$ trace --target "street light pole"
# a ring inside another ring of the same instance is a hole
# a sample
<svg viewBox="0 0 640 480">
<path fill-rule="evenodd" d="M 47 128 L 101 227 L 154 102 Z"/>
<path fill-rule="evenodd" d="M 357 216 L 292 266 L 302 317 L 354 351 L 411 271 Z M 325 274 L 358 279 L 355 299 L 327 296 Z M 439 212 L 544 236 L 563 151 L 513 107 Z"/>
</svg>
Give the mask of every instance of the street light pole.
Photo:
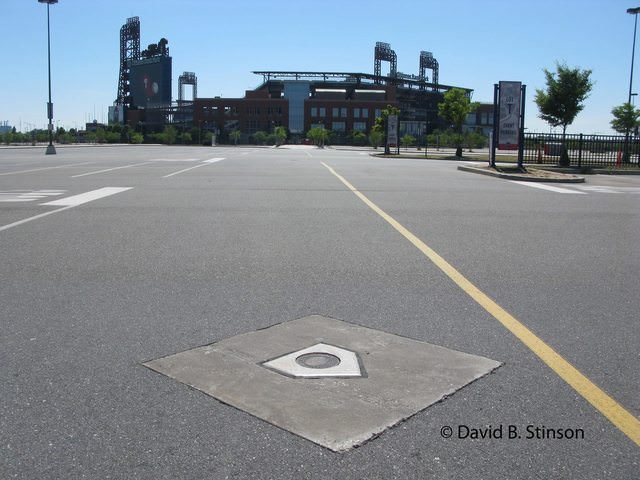
<svg viewBox="0 0 640 480">
<path fill-rule="evenodd" d="M 47 3 L 47 33 L 48 55 L 48 92 L 49 98 L 47 106 L 49 138 L 49 144 L 46 150 L 46 154 L 56 154 L 56 150 L 53 144 L 53 104 L 51 98 L 51 64 L 50 57 L 51 59 L 50 48 L 50 21 L 49 10 L 50 4 L 58 3 L 58 0 L 38 0 L 39 3 Z"/>
<path fill-rule="evenodd" d="M 632 92 L 633 72 L 634 66 L 635 46 L 636 42 L 637 20 L 637 14 L 640 13 L 640 6 L 635 8 L 631 8 L 627 9 L 627 13 L 634 15 L 635 19 L 634 20 L 634 30 L 632 51 L 631 68 L 629 89 L 628 96 L 628 103 L 631 103 Z"/>
</svg>

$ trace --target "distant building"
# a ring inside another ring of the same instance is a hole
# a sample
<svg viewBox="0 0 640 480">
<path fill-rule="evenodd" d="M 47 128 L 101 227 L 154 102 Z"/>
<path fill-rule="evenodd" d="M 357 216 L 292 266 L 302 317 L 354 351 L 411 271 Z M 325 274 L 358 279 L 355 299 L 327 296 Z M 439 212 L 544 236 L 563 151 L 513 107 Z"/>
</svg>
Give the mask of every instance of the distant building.
<svg viewBox="0 0 640 480">
<path fill-rule="evenodd" d="M 273 133 L 276 127 L 286 127 L 293 142 L 302 140 L 312 127 L 321 126 L 331 131 L 335 142 L 348 142 L 357 133 L 368 134 L 387 105 L 400 109 L 399 124 L 400 135 L 409 134 L 420 140 L 436 129 L 444 130 L 450 126 L 438 114 L 438 104 L 442 102 L 444 94 L 453 87 L 439 83 L 439 63 L 431 52 L 420 51 L 418 75 L 401 73 L 397 69 L 397 56 L 388 43 L 376 42 L 374 53 L 374 74 L 341 72 L 254 71 L 263 78 L 262 84 L 254 90 L 247 90 L 243 98 L 198 98 L 195 72 L 185 72 L 179 79 L 179 97 L 177 103 L 172 102 L 171 91 L 172 60 L 164 38 L 141 52 L 140 46 L 140 23 L 138 17 L 130 17 L 120 30 L 120 70 L 117 99 L 109 114 L 109 122 L 125 123 L 137 131 L 148 133 L 160 131 L 170 124 L 180 131 L 197 129 L 220 135 L 222 142 L 231 131 L 239 131 L 245 140 L 257 132 Z M 470 115 L 467 128 L 485 132 L 490 124 L 484 111 Z M 193 85 L 193 98 L 189 102 L 183 98 L 183 85 Z M 389 62 L 389 75 L 382 75 L 381 62 Z M 471 97 L 472 89 L 462 88 Z"/>
<path fill-rule="evenodd" d="M 271 133 L 277 125 L 286 127 L 294 139 L 303 137 L 309 129 L 315 126 L 322 126 L 335 133 L 339 142 L 355 132 L 369 133 L 384 108 L 391 105 L 400 108 L 400 135 L 407 133 L 419 138 L 436 129 L 444 129 L 448 127 L 438 115 L 438 106 L 445 92 L 453 87 L 415 79 L 378 76 L 362 73 L 288 72 L 253 72 L 263 76 L 263 83 L 257 89 L 246 91 L 244 98 L 199 98 L 170 107 L 127 110 L 127 121 L 132 128 L 144 127 L 147 131 L 159 130 L 169 122 L 181 128 L 197 128 L 223 135 L 237 129 L 246 137 L 260 131 Z M 471 89 L 464 89 L 470 95 Z"/>
<path fill-rule="evenodd" d="M 102 123 L 100 123 L 96 120 L 94 120 L 94 121 L 90 123 L 86 123 L 85 128 L 86 132 L 96 132 L 99 128 L 105 129 L 106 125 Z"/>
<path fill-rule="evenodd" d="M 0 134 L 2 134 L 7 133 L 12 131 L 14 127 L 10 125 L 8 121 L 0 121 Z"/>
<path fill-rule="evenodd" d="M 480 103 L 477 109 L 468 116 L 463 126 L 463 130 L 468 131 L 474 131 L 487 137 L 493 129 L 493 123 L 494 105 L 491 103 Z"/>
</svg>

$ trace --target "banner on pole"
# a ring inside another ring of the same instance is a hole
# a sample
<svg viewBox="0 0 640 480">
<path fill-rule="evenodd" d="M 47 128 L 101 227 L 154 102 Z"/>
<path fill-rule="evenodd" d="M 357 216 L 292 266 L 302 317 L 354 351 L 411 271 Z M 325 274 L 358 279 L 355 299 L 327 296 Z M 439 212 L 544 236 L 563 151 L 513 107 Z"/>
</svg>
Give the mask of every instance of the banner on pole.
<svg viewBox="0 0 640 480">
<path fill-rule="evenodd" d="M 498 149 L 517 150 L 520 136 L 521 93 L 522 89 L 522 82 L 504 81 L 499 81 L 499 113 L 497 139 Z"/>
<path fill-rule="evenodd" d="M 387 146 L 399 146 L 398 135 L 398 115 L 389 115 L 387 118 Z"/>
</svg>

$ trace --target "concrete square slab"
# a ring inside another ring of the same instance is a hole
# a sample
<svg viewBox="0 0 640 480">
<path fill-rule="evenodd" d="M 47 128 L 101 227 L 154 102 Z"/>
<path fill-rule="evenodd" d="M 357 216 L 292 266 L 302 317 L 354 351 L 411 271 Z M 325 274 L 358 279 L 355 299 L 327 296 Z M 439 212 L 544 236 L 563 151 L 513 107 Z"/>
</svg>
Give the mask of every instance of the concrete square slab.
<svg viewBox="0 0 640 480">
<path fill-rule="evenodd" d="M 361 444 L 420 411 L 452 394 L 467 384 L 486 375 L 501 365 L 496 361 L 318 315 L 312 315 L 257 331 L 239 335 L 208 345 L 145 363 L 147 367 L 195 388 L 223 402 L 334 451 L 344 451 Z M 286 376 L 262 365 L 270 361 L 297 352 L 303 355 L 319 343 L 345 349 L 357 354 L 367 375 L 353 378 L 310 378 Z"/>
</svg>

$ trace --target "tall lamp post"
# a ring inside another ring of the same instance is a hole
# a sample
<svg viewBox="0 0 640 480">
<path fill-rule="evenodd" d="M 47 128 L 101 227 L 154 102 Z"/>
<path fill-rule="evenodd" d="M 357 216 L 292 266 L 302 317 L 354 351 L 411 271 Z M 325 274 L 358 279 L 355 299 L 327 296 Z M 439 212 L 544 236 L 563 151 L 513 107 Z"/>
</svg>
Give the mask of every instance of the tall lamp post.
<svg viewBox="0 0 640 480">
<path fill-rule="evenodd" d="M 630 80 L 628 96 L 628 103 L 631 103 L 632 92 L 633 72 L 634 65 L 635 45 L 636 41 L 637 21 L 637 16 L 640 11 L 640 6 L 635 8 L 631 8 L 627 9 L 627 13 L 634 15 L 635 19 L 634 24 L 634 28 L 633 43 L 632 52 L 631 67 Z"/>
<path fill-rule="evenodd" d="M 50 5 L 58 3 L 58 0 L 38 0 L 38 2 L 47 4 L 47 23 L 48 57 L 48 92 L 49 98 L 47 106 L 49 138 L 49 144 L 46 150 L 46 154 L 56 154 L 56 150 L 53 144 L 53 104 L 51 98 L 51 64 L 50 57 L 51 59 L 50 50 L 50 24 L 49 9 Z"/>
</svg>

